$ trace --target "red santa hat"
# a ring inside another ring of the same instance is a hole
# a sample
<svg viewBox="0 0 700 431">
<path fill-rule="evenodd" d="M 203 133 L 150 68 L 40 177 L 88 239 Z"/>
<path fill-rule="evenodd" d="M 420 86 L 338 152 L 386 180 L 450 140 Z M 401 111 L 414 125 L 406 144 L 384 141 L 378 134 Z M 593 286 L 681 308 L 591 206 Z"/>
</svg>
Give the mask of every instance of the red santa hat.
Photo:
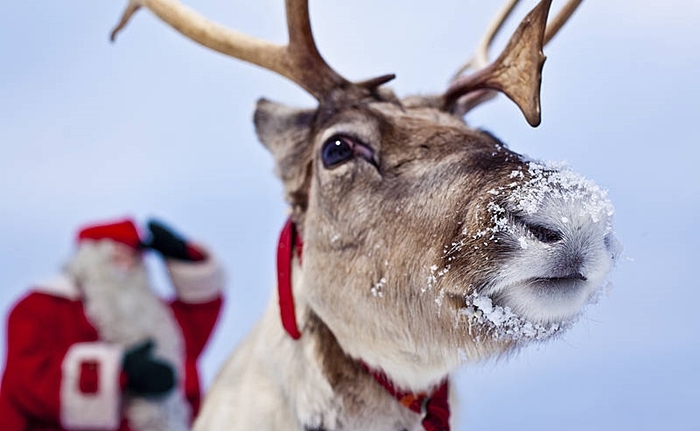
<svg viewBox="0 0 700 431">
<path fill-rule="evenodd" d="M 87 225 L 82 227 L 78 232 L 77 241 L 79 243 L 84 240 L 98 240 L 109 239 L 126 245 L 138 250 L 140 249 L 142 242 L 135 224 L 130 218 L 125 219 L 113 222 Z"/>
</svg>

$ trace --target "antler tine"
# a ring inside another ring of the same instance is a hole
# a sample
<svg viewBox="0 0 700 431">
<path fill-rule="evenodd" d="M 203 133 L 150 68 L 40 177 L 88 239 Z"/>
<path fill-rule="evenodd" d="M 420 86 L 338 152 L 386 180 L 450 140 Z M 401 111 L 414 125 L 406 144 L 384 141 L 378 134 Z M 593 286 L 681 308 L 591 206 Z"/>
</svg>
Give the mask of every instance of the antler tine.
<svg viewBox="0 0 700 431">
<path fill-rule="evenodd" d="M 454 75 L 452 79 L 456 79 L 466 71 L 470 69 L 480 69 L 488 66 L 488 51 L 492 44 L 495 38 L 502 28 L 504 24 L 515 8 L 521 0 L 509 0 L 491 21 L 478 45 L 474 55 L 462 66 L 458 70 Z"/>
<path fill-rule="evenodd" d="M 544 0 L 523 20 L 501 55 L 493 64 L 488 65 L 488 49 L 517 4 L 519 0 L 510 0 L 499 12 L 489 26 L 474 55 L 454 76 L 450 87 L 445 95 L 447 99 L 458 95 L 454 92 L 459 89 L 464 92 L 454 100 L 448 101 L 451 111 L 457 115 L 463 115 L 476 106 L 489 100 L 496 96 L 496 91 L 502 91 L 519 106 L 532 126 L 537 126 L 540 121 L 539 93 L 541 77 L 541 69 L 545 58 L 541 51 L 543 46 L 551 40 L 572 15 L 583 0 L 569 0 L 561 9 L 554 19 L 545 26 L 550 5 L 545 8 L 540 8 Z M 521 56 L 520 49 L 524 52 L 529 51 L 529 62 L 508 64 L 502 57 L 512 56 L 514 60 Z M 509 83 L 502 79 L 494 85 L 487 85 L 488 79 L 500 74 L 509 75 L 515 82 Z M 531 44 L 517 42 L 529 33 Z M 468 86 L 477 82 L 480 78 L 482 82 L 469 91 Z M 469 69 L 477 70 L 471 75 L 461 76 Z M 538 21 L 534 26 L 530 25 L 531 17 Z M 525 87 L 525 77 L 529 77 L 530 85 Z M 536 61 L 534 56 L 541 56 L 541 60 Z M 512 72 L 513 68 L 520 69 L 517 73 Z M 526 65 L 530 66 L 529 70 L 521 66 Z M 499 67 L 492 67 L 500 61 Z M 521 95 L 512 94 L 513 90 Z M 539 31 L 540 25 L 544 33 Z M 533 51 L 539 51 L 538 55 Z"/>
<path fill-rule="evenodd" d="M 307 0 L 286 0 L 287 21 L 289 36 L 289 44 L 284 46 L 274 44 L 227 28 L 204 17 L 176 0 L 130 0 L 121 18 L 112 32 L 111 39 L 115 40 L 116 36 L 128 23 L 133 14 L 141 7 L 145 7 L 166 23 L 185 36 L 197 43 L 226 55 L 251 63 L 277 73 L 296 83 L 320 101 L 328 97 L 335 88 L 349 88 L 352 84 L 330 68 L 320 55 L 316 47 L 311 31 Z"/>
<path fill-rule="evenodd" d="M 298 80 L 305 84 L 298 83 L 318 99 L 326 97 L 335 89 L 339 88 L 346 89 L 352 85 L 350 82 L 337 73 L 327 64 L 318 51 L 311 29 L 308 5 L 308 0 L 286 0 L 286 8 L 289 39 L 287 51 L 292 62 L 292 69 Z M 306 87 L 313 87 L 312 89 Z"/>
<path fill-rule="evenodd" d="M 458 80 L 462 74 L 471 69 L 478 70 L 487 67 L 489 61 L 488 52 L 493 42 L 507 20 L 510 16 L 520 0 L 511 0 L 506 3 L 489 24 L 472 57 L 462 66 L 457 71 L 452 78 L 452 82 Z M 462 97 L 455 103 L 455 107 L 452 110 L 455 115 L 462 116 L 475 107 L 483 103 L 496 97 L 497 93 L 492 90 L 483 89 L 471 93 Z"/>
<path fill-rule="evenodd" d="M 561 28 L 569 19 L 583 0 L 569 0 L 561 9 L 554 19 L 549 22 L 546 29 L 544 39 L 544 45 L 547 45 L 558 32 Z"/>
</svg>

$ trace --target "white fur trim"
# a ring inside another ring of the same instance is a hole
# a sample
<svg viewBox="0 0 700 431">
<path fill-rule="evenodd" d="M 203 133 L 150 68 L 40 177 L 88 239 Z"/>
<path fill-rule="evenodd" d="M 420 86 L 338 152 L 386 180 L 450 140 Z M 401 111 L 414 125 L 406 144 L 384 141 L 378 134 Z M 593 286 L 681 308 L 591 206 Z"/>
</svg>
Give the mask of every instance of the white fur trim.
<svg viewBox="0 0 700 431">
<path fill-rule="evenodd" d="M 60 411 L 62 427 L 68 429 L 90 429 L 113 430 L 119 428 L 121 417 L 121 389 L 119 385 L 119 376 L 123 351 L 120 347 L 100 342 L 77 343 L 69 349 L 62 363 L 62 374 L 60 394 Z M 93 361 L 99 363 L 98 374 L 98 389 L 96 393 L 88 394 L 82 393 L 79 387 L 81 364 L 85 361 Z"/>
<path fill-rule="evenodd" d="M 80 292 L 74 280 L 68 275 L 61 273 L 48 278 L 37 283 L 36 286 L 35 291 L 74 300 L 80 298 Z"/>
<path fill-rule="evenodd" d="M 200 303 L 209 301 L 217 297 L 223 288 L 225 281 L 225 276 L 222 266 L 214 259 L 209 256 L 206 260 L 198 262 L 190 262 L 178 261 L 170 259 L 167 262 L 167 267 L 174 287 L 178 296 L 182 301 L 190 303 Z"/>
</svg>

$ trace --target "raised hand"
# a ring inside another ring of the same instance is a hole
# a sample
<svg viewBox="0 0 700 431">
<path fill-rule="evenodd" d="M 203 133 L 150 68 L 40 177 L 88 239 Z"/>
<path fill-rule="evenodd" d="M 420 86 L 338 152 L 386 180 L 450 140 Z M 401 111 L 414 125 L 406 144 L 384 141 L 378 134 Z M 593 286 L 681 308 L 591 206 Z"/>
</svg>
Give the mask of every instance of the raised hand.
<svg viewBox="0 0 700 431">
<path fill-rule="evenodd" d="M 194 247 L 186 240 L 163 223 L 157 220 L 152 219 L 146 224 L 151 235 L 149 240 L 144 245 L 160 253 L 163 257 L 187 261 L 199 261 L 205 259 L 201 251 Z"/>
</svg>

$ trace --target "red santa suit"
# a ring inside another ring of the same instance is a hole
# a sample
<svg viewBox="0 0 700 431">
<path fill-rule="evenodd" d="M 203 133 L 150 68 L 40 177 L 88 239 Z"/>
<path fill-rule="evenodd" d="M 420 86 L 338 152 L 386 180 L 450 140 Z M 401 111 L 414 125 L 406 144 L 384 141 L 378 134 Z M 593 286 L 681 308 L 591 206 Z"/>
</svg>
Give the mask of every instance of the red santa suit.
<svg viewBox="0 0 700 431">
<path fill-rule="evenodd" d="M 114 430 L 123 431 L 142 431 L 125 415 L 124 382 L 122 361 L 127 345 L 105 340 L 94 315 L 88 313 L 81 289 L 69 274 L 61 274 L 52 280 L 38 285 L 18 302 L 10 312 L 7 323 L 7 360 L 0 390 L 0 431 Z M 197 367 L 197 360 L 212 332 L 222 305 L 223 273 L 214 259 L 208 257 L 200 262 L 166 260 L 176 297 L 162 305 L 168 316 L 165 323 L 176 322 L 178 338 L 176 345 L 183 352 L 175 367 L 177 371 L 177 387 L 173 390 L 188 408 L 189 412 L 173 412 L 179 415 L 185 414 L 188 427 L 200 406 L 200 385 Z"/>
</svg>

